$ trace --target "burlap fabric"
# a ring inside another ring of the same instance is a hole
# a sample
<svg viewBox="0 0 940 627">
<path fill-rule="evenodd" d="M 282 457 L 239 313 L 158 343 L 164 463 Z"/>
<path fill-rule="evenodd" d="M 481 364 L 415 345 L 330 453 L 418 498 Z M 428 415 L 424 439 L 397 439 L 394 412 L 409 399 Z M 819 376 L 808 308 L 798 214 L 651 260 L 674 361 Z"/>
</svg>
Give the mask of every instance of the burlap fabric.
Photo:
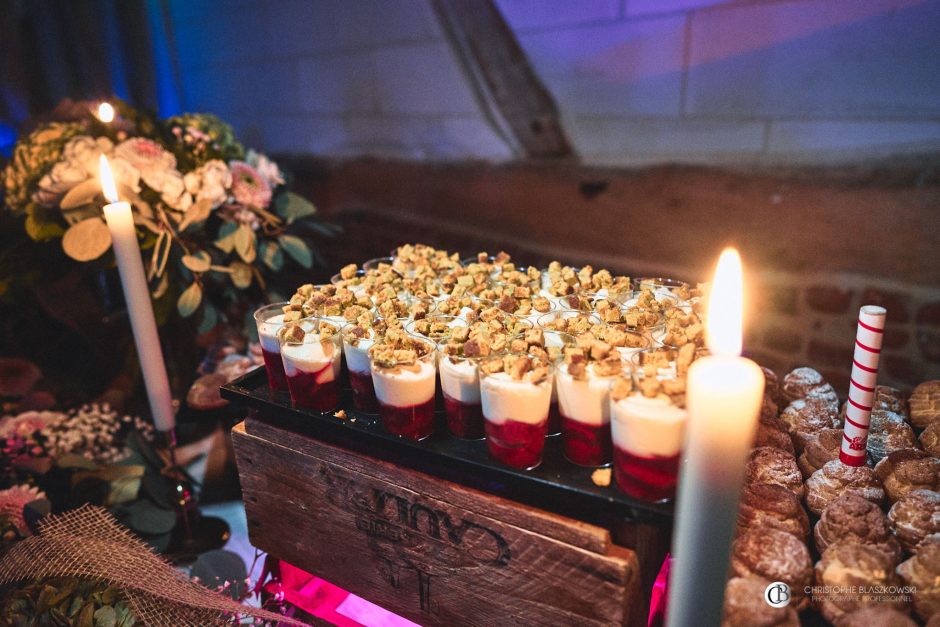
<svg viewBox="0 0 940 627">
<path fill-rule="evenodd" d="M 13 545 L 0 562 L 0 585 L 25 580 L 39 580 L 51 577 L 72 576 L 104 581 L 122 590 L 137 618 L 148 626 L 187 626 L 232 625 L 238 615 L 249 616 L 266 621 L 298 625 L 306 624 L 274 613 L 246 606 L 190 580 L 122 526 L 103 508 L 87 505 L 81 508 L 45 519 L 40 525 L 39 535 L 27 538 Z"/>
</svg>

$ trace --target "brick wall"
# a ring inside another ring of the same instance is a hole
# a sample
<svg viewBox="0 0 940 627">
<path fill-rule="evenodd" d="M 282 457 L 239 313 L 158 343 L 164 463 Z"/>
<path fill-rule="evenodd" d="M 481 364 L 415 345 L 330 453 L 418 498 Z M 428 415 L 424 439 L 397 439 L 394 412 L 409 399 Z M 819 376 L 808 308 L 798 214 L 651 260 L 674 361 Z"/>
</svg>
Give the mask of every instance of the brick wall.
<svg viewBox="0 0 940 627">
<path fill-rule="evenodd" d="M 728 165 L 827 164 L 940 152 L 940 0 L 496 0 L 538 73 L 559 104 L 566 130 L 584 163 L 631 166 L 667 162 Z M 279 0 L 253 1 L 170 0 L 185 105 L 190 109 L 214 111 L 233 121 L 240 132 L 270 151 L 341 156 L 367 155 L 423 160 L 512 159 L 510 149 L 491 129 L 426 0 Z"/>
<path fill-rule="evenodd" d="M 751 309 L 749 333 L 746 342 L 750 354 L 761 363 L 782 373 L 801 365 L 811 365 L 822 372 L 843 397 L 847 394 L 858 312 L 860 306 L 872 304 L 884 306 L 888 314 L 878 378 L 879 383 L 907 389 L 926 379 L 940 379 L 940 288 L 877 280 L 859 275 L 841 274 L 805 278 L 790 274 L 769 272 L 758 275 L 754 293 L 760 296 Z"/>
</svg>

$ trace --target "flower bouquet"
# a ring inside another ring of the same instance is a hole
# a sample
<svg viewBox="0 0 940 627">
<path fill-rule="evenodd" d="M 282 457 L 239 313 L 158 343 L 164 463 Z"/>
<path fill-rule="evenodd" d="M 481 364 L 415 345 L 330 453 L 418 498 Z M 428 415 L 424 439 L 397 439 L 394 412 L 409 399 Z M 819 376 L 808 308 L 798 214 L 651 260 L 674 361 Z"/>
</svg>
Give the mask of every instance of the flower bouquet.
<svg viewBox="0 0 940 627">
<path fill-rule="evenodd" d="M 75 262 L 110 264 L 111 235 L 102 216 L 103 199 L 98 174 L 99 156 L 103 154 L 110 160 L 121 199 L 131 202 L 154 300 L 172 299 L 180 316 L 187 318 L 199 313 L 199 332 L 209 331 L 224 315 L 227 303 L 238 301 L 250 287 L 265 292 L 268 280 L 290 260 L 308 269 L 317 257 L 303 236 L 304 230 L 330 235 L 333 229 L 312 219 L 315 205 L 287 189 L 285 175 L 272 160 L 239 144 L 230 126 L 210 114 L 184 114 L 163 120 L 118 101 L 114 120 L 106 123 L 97 118 L 90 103 L 70 103 L 57 109 L 52 118 L 21 138 L 3 173 L 4 201 L 8 220 L 17 221 L 32 242 L 59 241 L 66 256 Z M 17 268 L 8 241 L 0 251 L 0 295 L 24 281 L 35 280 L 36 268 Z M 159 317 L 172 307 L 155 307 Z"/>
</svg>

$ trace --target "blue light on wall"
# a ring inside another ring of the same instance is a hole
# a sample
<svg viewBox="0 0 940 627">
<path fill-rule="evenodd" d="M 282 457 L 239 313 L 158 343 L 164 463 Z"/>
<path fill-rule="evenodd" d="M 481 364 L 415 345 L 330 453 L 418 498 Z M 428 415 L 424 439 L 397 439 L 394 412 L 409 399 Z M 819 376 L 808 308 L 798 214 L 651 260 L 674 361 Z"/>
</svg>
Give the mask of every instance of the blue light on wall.
<svg viewBox="0 0 940 627">
<path fill-rule="evenodd" d="M 151 36 L 153 61 L 159 113 L 164 117 L 175 115 L 181 112 L 181 105 L 179 91 L 174 69 L 173 60 L 168 38 L 165 18 L 160 0 L 148 0 L 146 4 L 147 20 Z"/>
<path fill-rule="evenodd" d="M 11 125 L 1 122 L 0 123 L 0 154 L 7 158 L 11 156 L 13 148 L 15 144 L 17 136 L 16 129 Z"/>
</svg>

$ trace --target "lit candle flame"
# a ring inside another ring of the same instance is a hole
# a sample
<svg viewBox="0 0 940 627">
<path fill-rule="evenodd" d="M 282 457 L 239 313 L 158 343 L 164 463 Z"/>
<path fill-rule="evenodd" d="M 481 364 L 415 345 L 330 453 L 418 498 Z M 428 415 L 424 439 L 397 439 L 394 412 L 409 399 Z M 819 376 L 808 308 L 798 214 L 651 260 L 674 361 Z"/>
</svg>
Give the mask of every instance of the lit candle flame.
<svg viewBox="0 0 940 627">
<path fill-rule="evenodd" d="M 740 256 L 735 248 L 727 248 L 722 253 L 719 259 L 709 298 L 706 325 L 706 342 L 709 349 L 715 356 L 735 356 L 740 355 L 742 348 L 743 320 L 743 274 Z"/>
<path fill-rule="evenodd" d="M 112 106 L 107 102 L 101 102 L 98 108 L 97 116 L 100 121 L 106 124 L 112 122 L 114 118 L 114 110 Z"/>
<path fill-rule="evenodd" d="M 118 202 L 118 197 L 116 185 L 107 158 L 102 153 L 99 160 L 99 177 L 101 181 L 103 193 L 109 203 L 114 203 Z"/>
</svg>

